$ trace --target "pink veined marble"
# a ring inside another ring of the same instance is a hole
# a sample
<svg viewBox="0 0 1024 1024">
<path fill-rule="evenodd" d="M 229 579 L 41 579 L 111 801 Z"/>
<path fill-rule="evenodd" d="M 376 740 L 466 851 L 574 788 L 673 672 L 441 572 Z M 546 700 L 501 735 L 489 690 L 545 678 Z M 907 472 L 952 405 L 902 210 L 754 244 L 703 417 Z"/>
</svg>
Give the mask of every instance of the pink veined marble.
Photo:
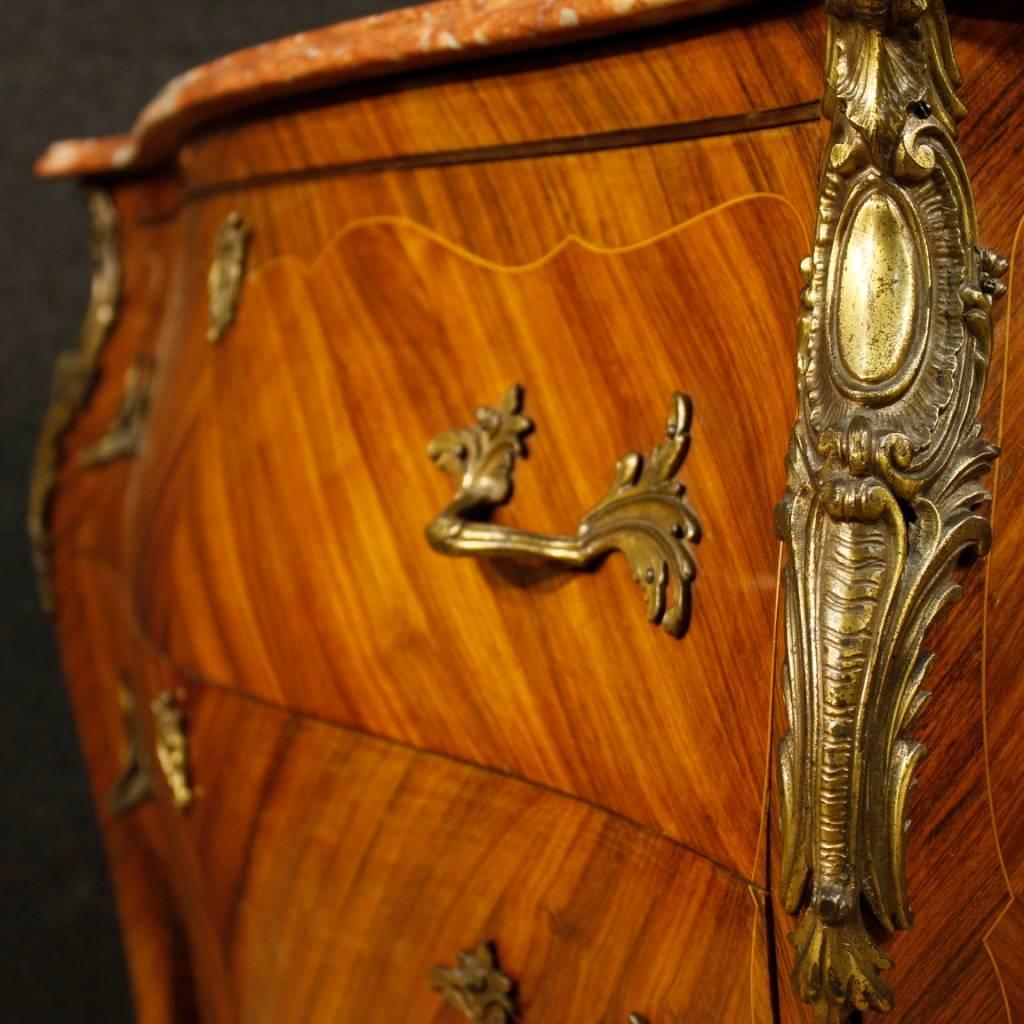
<svg viewBox="0 0 1024 1024">
<path fill-rule="evenodd" d="M 106 175 L 152 166 L 169 158 L 186 135 L 204 122 L 266 101 L 414 69 L 479 58 L 487 54 L 560 43 L 695 16 L 748 4 L 752 0 L 440 0 L 303 33 L 234 53 L 179 75 L 168 83 L 144 109 L 128 135 L 60 141 L 52 144 L 34 166 L 41 177 Z"/>
</svg>

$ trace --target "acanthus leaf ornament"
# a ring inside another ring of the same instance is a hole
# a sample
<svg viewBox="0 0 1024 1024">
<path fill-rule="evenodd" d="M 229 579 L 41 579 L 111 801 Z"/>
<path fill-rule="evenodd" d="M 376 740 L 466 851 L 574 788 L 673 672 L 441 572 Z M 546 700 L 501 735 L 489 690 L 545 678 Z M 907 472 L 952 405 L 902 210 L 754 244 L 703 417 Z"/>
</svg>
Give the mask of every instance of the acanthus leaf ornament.
<svg viewBox="0 0 1024 1024">
<path fill-rule="evenodd" d="M 789 451 L 787 491 L 777 511 L 777 528 L 787 547 L 784 693 L 790 728 L 778 751 L 783 848 L 780 889 L 787 912 L 801 917 L 795 930 L 794 988 L 815 1010 L 817 1024 L 843 1024 L 859 1011 L 891 1009 L 894 997 L 880 973 L 893 965 L 869 931 L 869 914 L 882 932 L 911 926 L 904 867 L 907 798 L 923 747 L 906 734 L 928 697 L 922 685 L 931 655 L 921 651 L 926 632 L 942 608 L 960 595 L 951 573 L 961 554 L 987 552 L 991 528 L 981 509 L 989 496 L 982 483 L 998 451 L 981 437 L 978 410 L 990 355 L 992 299 L 1002 294 L 1006 261 L 978 246 L 974 203 L 955 141 L 955 124 L 966 112 L 954 93 L 959 80 L 941 0 L 826 0 L 828 27 L 824 112 L 834 123 L 821 170 L 815 247 L 802 267 L 806 284 L 798 333 L 797 373 L 799 406 Z"/>
</svg>

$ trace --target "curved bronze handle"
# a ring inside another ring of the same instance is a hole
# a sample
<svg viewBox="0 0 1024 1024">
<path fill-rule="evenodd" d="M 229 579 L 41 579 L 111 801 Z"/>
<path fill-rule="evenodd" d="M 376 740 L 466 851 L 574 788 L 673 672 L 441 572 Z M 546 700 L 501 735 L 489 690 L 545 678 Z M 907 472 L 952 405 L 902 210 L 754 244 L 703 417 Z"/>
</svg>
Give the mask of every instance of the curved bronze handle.
<svg viewBox="0 0 1024 1024">
<path fill-rule="evenodd" d="M 446 431 L 429 443 L 428 454 L 441 468 L 459 478 L 459 489 L 451 502 L 426 528 L 427 541 L 441 554 L 492 557 L 533 557 L 577 568 L 585 568 L 615 549 L 627 555 L 634 578 L 645 592 L 648 619 L 675 637 L 685 633 L 690 609 L 690 584 L 697 572 L 689 545 L 700 540 L 699 520 L 683 500 L 684 486 L 674 477 L 685 456 L 689 441 L 690 400 L 677 391 L 672 398 L 666 440 L 655 445 L 646 460 L 634 451 L 618 461 L 610 490 L 582 519 L 574 536 L 550 536 L 480 521 L 490 510 L 511 498 L 515 456 L 525 454 L 523 438 L 534 426 L 521 412 L 522 390 L 517 384 L 508 391 L 497 410 L 482 406 L 476 411 L 477 426 Z"/>
</svg>

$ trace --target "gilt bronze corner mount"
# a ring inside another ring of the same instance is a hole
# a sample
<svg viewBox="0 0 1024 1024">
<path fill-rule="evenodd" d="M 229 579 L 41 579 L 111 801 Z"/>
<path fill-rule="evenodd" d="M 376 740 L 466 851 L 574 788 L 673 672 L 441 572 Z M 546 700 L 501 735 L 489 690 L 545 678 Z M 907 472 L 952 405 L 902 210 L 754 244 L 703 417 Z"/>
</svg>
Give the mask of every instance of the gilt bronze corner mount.
<svg viewBox="0 0 1024 1024">
<path fill-rule="evenodd" d="M 521 412 L 522 390 L 516 385 L 508 391 L 497 409 L 479 407 L 474 427 L 444 431 L 429 444 L 428 456 L 460 481 L 455 497 L 427 527 L 427 540 L 440 554 L 542 559 L 574 568 L 585 568 L 613 550 L 626 554 L 634 578 L 645 594 L 648 619 L 675 637 L 685 633 L 690 611 L 690 585 L 697 572 L 690 545 L 699 540 L 701 530 L 696 516 L 683 499 L 684 487 L 675 477 L 689 447 L 690 399 L 678 392 L 672 396 L 665 440 L 655 445 L 646 459 L 635 451 L 618 460 L 609 492 L 581 519 L 575 536 L 549 536 L 480 521 L 491 509 L 508 501 L 512 493 L 515 458 L 525 453 L 523 438 L 534 426 Z"/>
<path fill-rule="evenodd" d="M 783 854 L 779 893 L 788 912 L 797 916 L 793 986 L 814 1007 L 816 1024 L 847 1024 L 858 1012 L 890 1010 L 894 996 L 880 973 L 892 965 L 873 935 L 911 925 L 905 874 L 906 801 L 923 747 L 906 733 L 928 696 L 922 685 L 931 656 L 921 649 L 926 632 L 943 607 L 960 595 L 951 573 L 963 552 L 986 553 L 990 538 L 983 482 L 998 451 L 981 437 L 978 412 L 991 350 L 993 299 L 1002 294 L 1006 261 L 978 245 L 974 201 L 955 142 L 955 124 L 966 112 L 954 93 L 959 78 L 941 0 L 825 0 L 828 23 L 824 111 L 834 124 L 822 165 L 815 247 L 803 266 L 806 285 L 797 335 L 798 416 L 789 448 L 787 490 L 777 512 L 777 528 L 786 545 L 786 663 L 782 682 L 790 727 L 778 751 Z"/>
<path fill-rule="evenodd" d="M 51 399 L 35 449 L 30 478 L 27 522 L 41 603 L 47 612 L 53 611 L 49 574 L 50 550 L 49 517 L 50 505 L 57 479 L 61 441 L 90 397 L 98 377 L 100 356 L 115 325 L 122 295 L 122 279 L 118 234 L 118 216 L 112 197 L 101 189 L 92 189 L 87 195 L 91 221 L 90 250 L 92 273 L 89 305 L 79 335 L 77 347 L 60 353 L 54 367 Z"/>
</svg>

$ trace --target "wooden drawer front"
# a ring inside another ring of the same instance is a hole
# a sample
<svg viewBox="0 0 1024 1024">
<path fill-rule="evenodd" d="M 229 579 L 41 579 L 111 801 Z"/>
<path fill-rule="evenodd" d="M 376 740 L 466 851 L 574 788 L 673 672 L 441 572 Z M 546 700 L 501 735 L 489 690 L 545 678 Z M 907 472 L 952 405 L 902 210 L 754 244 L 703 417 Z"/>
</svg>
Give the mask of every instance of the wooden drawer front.
<svg viewBox="0 0 1024 1024">
<path fill-rule="evenodd" d="M 804 235 L 790 206 L 776 197 L 755 197 L 714 210 L 647 244 L 607 253 L 573 241 L 531 266 L 505 267 L 484 261 L 405 221 L 370 220 L 350 225 L 310 264 L 274 258 L 251 270 L 233 333 L 216 349 L 194 330 L 168 356 L 132 511 L 134 608 L 150 639 L 190 673 L 320 717 L 535 779 L 651 824 L 750 878 L 762 878 L 758 848 L 768 736 L 777 546 L 771 527 L 791 402 L 790 358 L 778 339 L 790 337 Z M 645 621 L 643 599 L 620 556 L 593 573 L 575 575 L 441 557 L 424 542 L 423 529 L 451 498 L 454 485 L 424 454 L 438 431 L 469 422 L 478 403 L 495 403 L 516 380 L 526 387 L 526 410 L 538 426 L 502 522 L 548 533 L 572 533 L 582 513 L 607 491 L 617 459 L 662 439 L 669 396 L 676 387 L 693 397 L 692 444 L 680 475 L 703 529 L 689 632 L 676 641 Z"/>
<path fill-rule="evenodd" d="M 218 348 L 192 330 L 163 359 L 164 373 L 132 508 L 133 602 L 150 639 L 190 672 L 310 714 L 535 779 L 654 825 L 749 878 L 761 878 L 759 842 L 768 733 L 777 549 L 771 526 L 792 391 L 790 362 L 777 339 L 790 337 L 804 237 L 793 210 L 779 199 L 759 196 L 715 210 L 644 246 L 606 253 L 572 242 L 538 263 L 510 268 L 480 260 L 407 221 L 369 220 L 349 225 L 310 265 L 274 258 L 251 270 L 237 324 Z M 525 386 L 526 411 L 538 426 L 502 521 L 545 532 L 569 532 L 609 485 L 615 461 L 663 437 L 670 393 L 678 387 L 693 397 L 692 445 L 680 474 L 702 529 L 690 632 L 677 641 L 646 623 L 643 599 L 620 556 L 593 573 L 569 574 L 440 557 L 425 544 L 423 527 L 453 497 L 453 482 L 426 459 L 426 444 L 441 429 L 470 423 L 476 404 L 496 402 L 516 380 Z"/>
<path fill-rule="evenodd" d="M 177 818 L 179 869 L 191 878 L 191 900 L 205 904 L 221 949 L 197 951 L 195 967 L 201 973 L 221 958 L 235 1005 L 214 1018 L 266 1024 L 295 1019 L 311 1024 L 350 1020 L 375 1024 L 460 1021 L 427 982 L 432 966 L 455 964 L 457 953 L 487 939 L 495 941 L 503 971 L 517 981 L 525 1019 L 624 1022 L 632 1011 L 656 1021 L 684 1020 L 696 1024 L 770 1020 L 760 891 L 678 845 L 585 804 L 506 777 L 285 714 L 224 693 L 194 687 L 186 700 L 190 760 L 197 796 L 187 815 Z"/>
</svg>

